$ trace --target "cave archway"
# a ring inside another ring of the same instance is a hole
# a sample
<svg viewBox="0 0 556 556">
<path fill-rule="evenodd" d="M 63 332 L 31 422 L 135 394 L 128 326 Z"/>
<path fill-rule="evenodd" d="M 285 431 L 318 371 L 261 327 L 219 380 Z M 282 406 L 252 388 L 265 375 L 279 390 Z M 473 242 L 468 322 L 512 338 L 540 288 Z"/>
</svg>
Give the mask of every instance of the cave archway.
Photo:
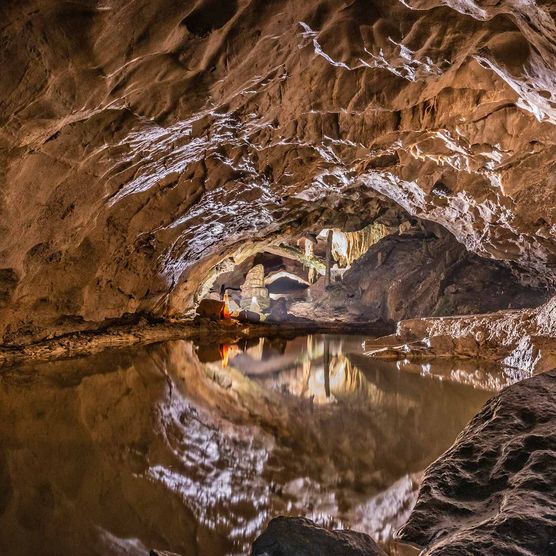
<svg viewBox="0 0 556 556">
<path fill-rule="evenodd" d="M 480 313 L 511 307 L 516 308 L 537 306 L 547 298 L 547 292 L 523 284 L 507 265 L 472 254 L 442 226 L 411 217 L 399 208 L 389 212 L 387 218 L 378 217 L 355 230 L 344 230 L 340 227 L 323 227 L 319 229 L 297 230 L 292 234 L 244 246 L 212 268 L 198 292 L 198 302 L 204 297 L 223 299 L 226 294 L 240 309 L 252 309 L 260 320 L 347 325 L 351 323 L 393 323 L 406 318 Z M 248 274 L 257 266 L 261 267 L 258 278 L 252 281 Z"/>
</svg>

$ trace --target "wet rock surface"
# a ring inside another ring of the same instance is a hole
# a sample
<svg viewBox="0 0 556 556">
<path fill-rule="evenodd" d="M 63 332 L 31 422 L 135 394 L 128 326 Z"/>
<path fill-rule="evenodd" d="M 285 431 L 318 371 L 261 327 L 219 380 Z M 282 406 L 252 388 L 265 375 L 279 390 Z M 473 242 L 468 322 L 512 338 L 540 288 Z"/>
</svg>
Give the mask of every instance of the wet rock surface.
<svg viewBox="0 0 556 556">
<path fill-rule="evenodd" d="M 256 556 L 385 556 L 387 555 L 378 547 L 371 537 L 363 533 L 347 530 L 328 530 L 318 526 L 310 520 L 303 518 L 279 517 L 270 521 L 266 530 L 257 538 L 253 544 L 251 555 Z"/>
<path fill-rule="evenodd" d="M 16 343 L 87 328 L 140 311 L 168 317 L 192 308 L 200 281 L 241 246 L 335 225 L 350 231 L 363 228 L 390 204 L 446 226 L 470 251 L 514 264 L 527 280 L 554 284 L 556 205 L 554 181 L 555 59 L 553 10 L 550 2 L 419 0 L 365 2 L 361 0 L 194 2 L 56 2 L 55 1 L 2 2 L 0 116 L 0 336 L 2 343 Z"/>
<path fill-rule="evenodd" d="M 481 358 L 500 362 L 515 370 L 515 379 L 525 378 L 536 372 L 552 369 L 556 364 L 556 296 L 535 309 L 504 311 L 480 315 L 437 318 L 412 319 L 399 322 L 395 334 L 367 341 L 366 346 L 368 356 L 375 358 L 424 361 L 436 358 Z"/>
<path fill-rule="evenodd" d="M 441 227 L 424 223 L 418 228 L 402 234 L 392 234 L 375 244 L 344 273 L 341 283 L 335 284 L 320 295 L 315 295 L 315 306 L 310 308 L 306 315 L 314 314 L 319 320 L 378 321 L 397 321 L 410 318 L 434 316 L 463 315 L 491 312 L 500 309 L 534 307 L 547 300 L 548 294 L 545 290 L 523 286 L 507 267 L 494 261 L 484 259 L 468 252 L 451 234 Z"/>
<path fill-rule="evenodd" d="M 426 470 L 416 505 L 399 535 L 401 539 L 417 544 L 432 556 L 493 554 L 506 555 L 556 555 L 556 370 L 551 370 L 507 388 L 490 400 L 459 436 L 455 444 Z"/>
</svg>

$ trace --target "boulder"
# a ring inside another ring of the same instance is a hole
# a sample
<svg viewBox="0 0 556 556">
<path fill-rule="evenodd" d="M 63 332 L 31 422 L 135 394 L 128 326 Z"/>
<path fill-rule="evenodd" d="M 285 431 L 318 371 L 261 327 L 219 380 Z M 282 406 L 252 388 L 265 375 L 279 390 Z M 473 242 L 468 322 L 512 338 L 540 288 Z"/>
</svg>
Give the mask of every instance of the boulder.
<svg viewBox="0 0 556 556">
<path fill-rule="evenodd" d="M 239 312 L 238 319 L 242 322 L 251 323 L 255 323 L 260 322 L 261 318 L 260 314 L 256 312 L 247 310 L 243 310 Z"/>
<path fill-rule="evenodd" d="M 345 530 L 328 530 L 318 526 L 310 520 L 302 517 L 285 517 L 281 516 L 271 520 L 266 529 L 254 542 L 252 548 L 252 556 L 386 556 L 370 536 L 360 532 Z"/>
<path fill-rule="evenodd" d="M 288 318 L 287 303 L 285 298 L 279 298 L 279 299 L 271 301 L 270 310 L 270 315 L 268 320 L 272 322 L 282 322 L 287 320 Z"/>
<path fill-rule="evenodd" d="M 202 299 L 197 308 L 197 315 L 202 318 L 207 318 L 211 320 L 220 320 L 222 316 L 224 305 L 223 301 L 207 298 Z"/>
<path fill-rule="evenodd" d="M 416 504 L 407 522 L 398 534 L 400 539 L 424 548 L 427 555 L 441 556 L 492 555 L 556 555 L 556 369 L 522 381 L 506 388 L 487 402 L 481 411 L 461 433 L 453 447 L 432 464 L 426 471 Z"/>
</svg>

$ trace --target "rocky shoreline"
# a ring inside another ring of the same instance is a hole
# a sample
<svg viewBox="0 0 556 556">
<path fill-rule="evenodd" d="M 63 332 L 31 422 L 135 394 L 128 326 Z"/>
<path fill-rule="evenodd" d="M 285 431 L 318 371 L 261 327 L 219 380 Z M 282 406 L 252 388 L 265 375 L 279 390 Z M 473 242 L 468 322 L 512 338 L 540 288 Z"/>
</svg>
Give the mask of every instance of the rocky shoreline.
<svg viewBox="0 0 556 556">
<path fill-rule="evenodd" d="M 498 362 L 507 366 L 524 371 L 526 377 L 556 367 L 556 298 L 552 298 L 545 304 L 535 309 L 515 310 L 508 310 L 482 315 L 411 319 L 399 322 L 394 335 L 378 338 L 366 343 L 367 354 L 372 358 L 395 360 L 424 361 L 439 358 L 472 359 L 484 359 Z"/>
<path fill-rule="evenodd" d="M 213 321 L 205 319 L 200 322 L 191 320 L 183 321 L 150 323 L 146 321 L 135 324 L 116 324 L 101 330 L 73 333 L 26 345 L 0 346 L 0 368 L 16 365 L 31 361 L 47 361 L 77 357 L 97 353 L 110 348 L 127 347 L 138 344 L 148 344 L 176 339 L 182 339 L 213 343 L 234 343 L 241 339 L 263 336 L 291 337 L 297 335 L 322 332 L 335 333 L 360 333 L 375 336 L 384 334 L 388 329 L 387 325 L 371 324 L 320 323 L 260 324 L 247 324 L 234 320 Z"/>
<path fill-rule="evenodd" d="M 556 404 L 553 394 L 556 389 L 556 369 L 511 385 L 485 403 L 483 408 L 460 434 L 452 447 L 426 469 L 416 503 L 406 523 L 397 534 L 398 540 L 421 550 L 420 554 L 434 556 L 520 555 L 536 556 L 556 554 Z M 383 553 L 366 534 L 348 530 L 328 531 L 303 518 L 278 517 L 272 520 L 265 531 L 253 544 L 252 555 L 289 556 L 329 555 L 344 556 L 374 556 Z"/>
</svg>

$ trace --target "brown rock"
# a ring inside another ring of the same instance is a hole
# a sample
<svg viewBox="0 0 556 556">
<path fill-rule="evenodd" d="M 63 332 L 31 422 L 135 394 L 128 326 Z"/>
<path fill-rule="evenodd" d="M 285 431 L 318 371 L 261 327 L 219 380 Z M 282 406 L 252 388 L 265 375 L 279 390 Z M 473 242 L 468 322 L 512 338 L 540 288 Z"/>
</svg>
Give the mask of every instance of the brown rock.
<svg viewBox="0 0 556 556">
<path fill-rule="evenodd" d="M 242 322 L 251 323 L 255 323 L 259 322 L 261 318 L 260 314 L 252 311 L 247 310 L 243 310 L 239 312 L 238 319 Z"/>
<path fill-rule="evenodd" d="M 537 309 L 500 311 L 486 315 L 414 319 L 399 321 L 395 335 L 376 339 L 366 342 L 368 355 L 376 358 L 413 359 L 423 360 L 428 358 L 470 356 L 501 362 L 511 368 L 511 373 L 514 380 L 525 378 L 535 373 L 552 369 L 556 364 L 556 296 L 552 298 Z"/>
<path fill-rule="evenodd" d="M 288 318 L 287 303 L 285 298 L 280 298 L 275 301 L 271 302 L 270 310 L 270 314 L 268 320 L 276 322 L 285 322 Z"/>
<path fill-rule="evenodd" d="M 552 370 L 508 387 L 487 402 L 482 410 L 461 433 L 453 447 L 444 454 L 426 470 L 417 501 L 408 521 L 400 531 L 399 538 L 425 548 L 426 555 L 437 556 L 492 554 L 518 554 L 547 555 L 556 554 L 556 397 L 556 370 Z"/>
<path fill-rule="evenodd" d="M 202 318 L 207 318 L 213 320 L 221 320 L 224 307 L 224 303 L 221 301 L 213 299 L 202 299 L 197 308 L 197 315 Z"/>
<path fill-rule="evenodd" d="M 0 286 L 0 341 L 18 343 L 65 332 L 98 327 L 99 323 L 137 312 L 179 316 L 195 305 L 199 286 L 214 267 L 235 254 L 241 245 L 334 227 L 359 230 L 388 208 L 400 207 L 412 215 L 442 223 L 465 247 L 489 258 L 509 261 L 520 275 L 548 286 L 556 281 L 554 160 L 556 107 L 552 81 L 556 60 L 552 6 L 547 0 L 484 2 L 423 0 L 360 2 L 310 0 L 257 3 L 214 2 L 141 2 L 65 3 L 43 0 L 2 3 L 0 102 L 0 267 L 7 272 Z"/>
<path fill-rule="evenodd" d="M 363 533 L 347 530 L 328 530 L 318 526 L 308 519 L 299 517 L 280 517 L 271 520 L 267 529 L 254 541 L 251 556 L 386 556 L 384 552 L 378 547 L 371 537 Z"/>
</svg>

